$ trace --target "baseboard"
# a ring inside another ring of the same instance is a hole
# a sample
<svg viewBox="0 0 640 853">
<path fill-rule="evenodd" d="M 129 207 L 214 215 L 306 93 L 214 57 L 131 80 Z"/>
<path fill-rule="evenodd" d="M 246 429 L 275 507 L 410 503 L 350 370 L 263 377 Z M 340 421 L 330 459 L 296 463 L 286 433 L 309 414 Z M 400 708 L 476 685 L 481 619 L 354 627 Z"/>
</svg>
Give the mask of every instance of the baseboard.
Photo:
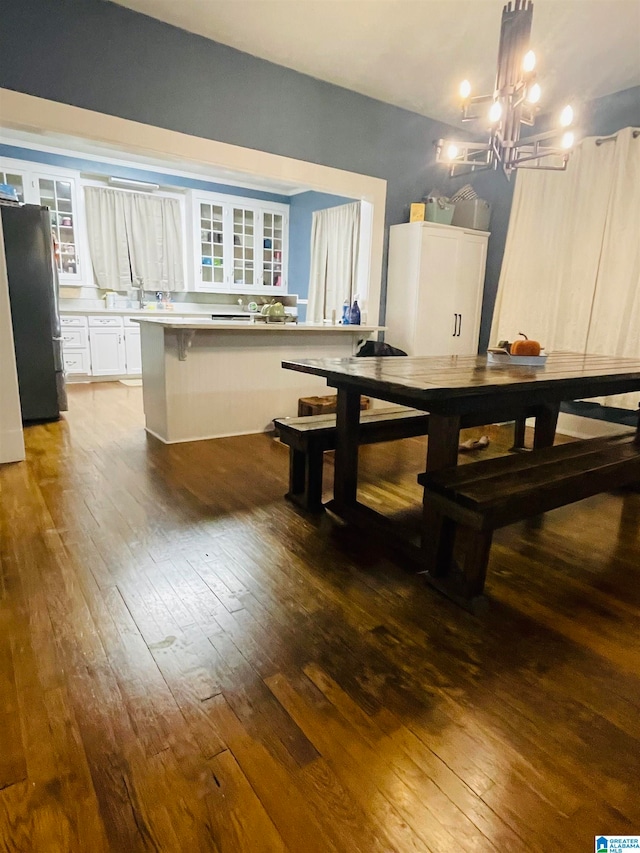
<svg viewBox="0 0 640 853">
<path fill-rule="evenodd" d="M 561 412 L 558 419 L 557 432 L 576 438 L 584 439 L 622 434 L 630 431 L 630 427 L 597 419 L 582 417 Z"/>
</svg>

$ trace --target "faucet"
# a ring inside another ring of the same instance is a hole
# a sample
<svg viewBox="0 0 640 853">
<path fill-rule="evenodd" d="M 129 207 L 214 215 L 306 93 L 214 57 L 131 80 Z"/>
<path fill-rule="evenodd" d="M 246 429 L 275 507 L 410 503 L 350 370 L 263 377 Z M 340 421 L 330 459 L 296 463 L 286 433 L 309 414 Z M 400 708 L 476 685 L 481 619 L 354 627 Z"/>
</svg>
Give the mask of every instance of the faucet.
<svg viewBox="0 0 640 853">
<path fill-rule="evenodd" d="M 146 305 L 144 285 L 144 281 L 142 276 L 135 276 L 133 284 L 134 289 L 138 289 L 138 293 L 139 309 L 145 309 Z"/>
</svg>

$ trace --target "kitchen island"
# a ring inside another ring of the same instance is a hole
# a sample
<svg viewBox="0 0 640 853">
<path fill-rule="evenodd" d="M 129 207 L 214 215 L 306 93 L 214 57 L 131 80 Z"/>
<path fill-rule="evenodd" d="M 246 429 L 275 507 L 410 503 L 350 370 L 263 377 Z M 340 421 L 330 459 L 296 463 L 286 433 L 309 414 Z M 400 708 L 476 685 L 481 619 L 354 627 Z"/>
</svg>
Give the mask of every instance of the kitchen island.
<svg viewBox="0 0 640 853">
<path fill-rule="evenodd" d="M 344 358 L 356 353 L 359 343 L 385 327 L 218 321 L 174 317 L 170 318 L 136 318 L 141 328 L 143 394 L 146 430 L 165 443 L 173 443 L 260 432 L 271 429 L 273 417 L 296 416 L 299 397 L 328 393 L 325 381 L 317 377 L 283 370 L 282 362 L 310 358 Z"/>
</svg>

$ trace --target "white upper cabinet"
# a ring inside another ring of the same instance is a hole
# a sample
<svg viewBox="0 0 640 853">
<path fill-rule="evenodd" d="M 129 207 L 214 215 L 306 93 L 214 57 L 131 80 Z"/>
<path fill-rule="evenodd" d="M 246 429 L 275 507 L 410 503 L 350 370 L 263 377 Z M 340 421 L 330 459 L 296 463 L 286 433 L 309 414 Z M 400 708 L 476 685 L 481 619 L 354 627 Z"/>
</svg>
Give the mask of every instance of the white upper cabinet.
<svg viewBox="0 0 640 853">
<path fill-rule="evenodd" d="M 26 173 L 17 168 L 13 168 L 8 165 L 4 165 L 4 161 L 0 160 L 0 183 L 10 185 L 16 190 L 19 202 L 23 203 L 25 200 L 25 189 L 27 181 Z"/>
<path fill-rule="evenodd" d="M 74 178 L 48 173 L 33 173 L 32 178 L 40 204 L 49 208 L 51 217 L 52 233 L 56 242 L 56 260 L 60 281 L 64 283 L 78 283 L 81 279 L 79 249 L 79 213 Z"/>
<path fill-rule="evenodd" d="M 0 158 L 0 182 L 10 184 L 16 188 L 20 202 L 48 207 L 50 211 L 52 230 L 52 235 L 55 241 L 55 254 L 60 283 L 64 285 L 86 283 L 92 283 L 88 254 L 85 250 L 83 212 L 79 206 L 77 194 L 77 179 L 79 175 L 71 170 L 50 168 L 43 164 Z M 81 254 L 83 259 L 83 267 L 81 271 Z M 83 243 L 83 252 L 79 250 Z"/>
<path fill-rule="evenodd" d="M 287 292 L 286 271 L 288 240 L 288 211 L 286 205 L 240 202 L 209 193 L 199 193 L 193 195 L 194 251 L 195 289 L 204 291 L 271 294 Z"/>
</svg>

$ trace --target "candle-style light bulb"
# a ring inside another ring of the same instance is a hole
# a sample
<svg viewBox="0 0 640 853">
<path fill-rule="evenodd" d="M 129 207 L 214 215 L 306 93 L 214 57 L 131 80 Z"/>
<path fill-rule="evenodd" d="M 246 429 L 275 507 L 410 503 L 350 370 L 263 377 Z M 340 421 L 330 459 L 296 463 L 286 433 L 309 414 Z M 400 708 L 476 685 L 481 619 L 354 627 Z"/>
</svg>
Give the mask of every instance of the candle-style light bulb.
<svg viewBox="0 0 640 853">
<path fill-rule="evenodd" d="M 458 156 L 459 152 L 459 147 L 454 143 L 450 143 L 447 148 L 447 158 L 450 160 L 454 160 Z"/>
<path fill-rule="evenodd" d="M 571 148 L 574 143 L 574 135 L 572 131 L 568 131 L 563 134 L 561 142 L 562 148 L 567 149 Z"/>
<path fill-rule="evenodd" d="M 533 50 L 529 50 L 525 55 L 523 61 L 523 71 L 527 73 L 531 73 L 534 69 L 536 64 L 536 58 L 535 54 Z"/>
<path fill-rule="evenodd" d="M 573 121 L 574 117 L 574 111 L 571 105 L 566 105 L 563 109 L 560 115 L 560 125 L 563 127 L 567 127 L 571 125 Z"/>
<path fill-rule="evenodd" d="M 489 119 L 492 124 L 497 123 L 500 119 L 502 115 L 502 106 L 499 101 L 494 101 L 489 111 Z"/>
<path fill-rule="evenodd" d="M 527 96 L 527 101 L 531 104 L 535 104 L 539 102 L 541 95 L 541 89 L 540 84 L 536 83 L 529 88 Z"/>
<path fill-rule="evenodd" d="M 459 88 L 459 92 L 460 96 L 463 100 L 467 100 L 469 98 L 471 91 L 471 85 L 469 81 L 465 79 L 461 83 Z"/>
</svg>

